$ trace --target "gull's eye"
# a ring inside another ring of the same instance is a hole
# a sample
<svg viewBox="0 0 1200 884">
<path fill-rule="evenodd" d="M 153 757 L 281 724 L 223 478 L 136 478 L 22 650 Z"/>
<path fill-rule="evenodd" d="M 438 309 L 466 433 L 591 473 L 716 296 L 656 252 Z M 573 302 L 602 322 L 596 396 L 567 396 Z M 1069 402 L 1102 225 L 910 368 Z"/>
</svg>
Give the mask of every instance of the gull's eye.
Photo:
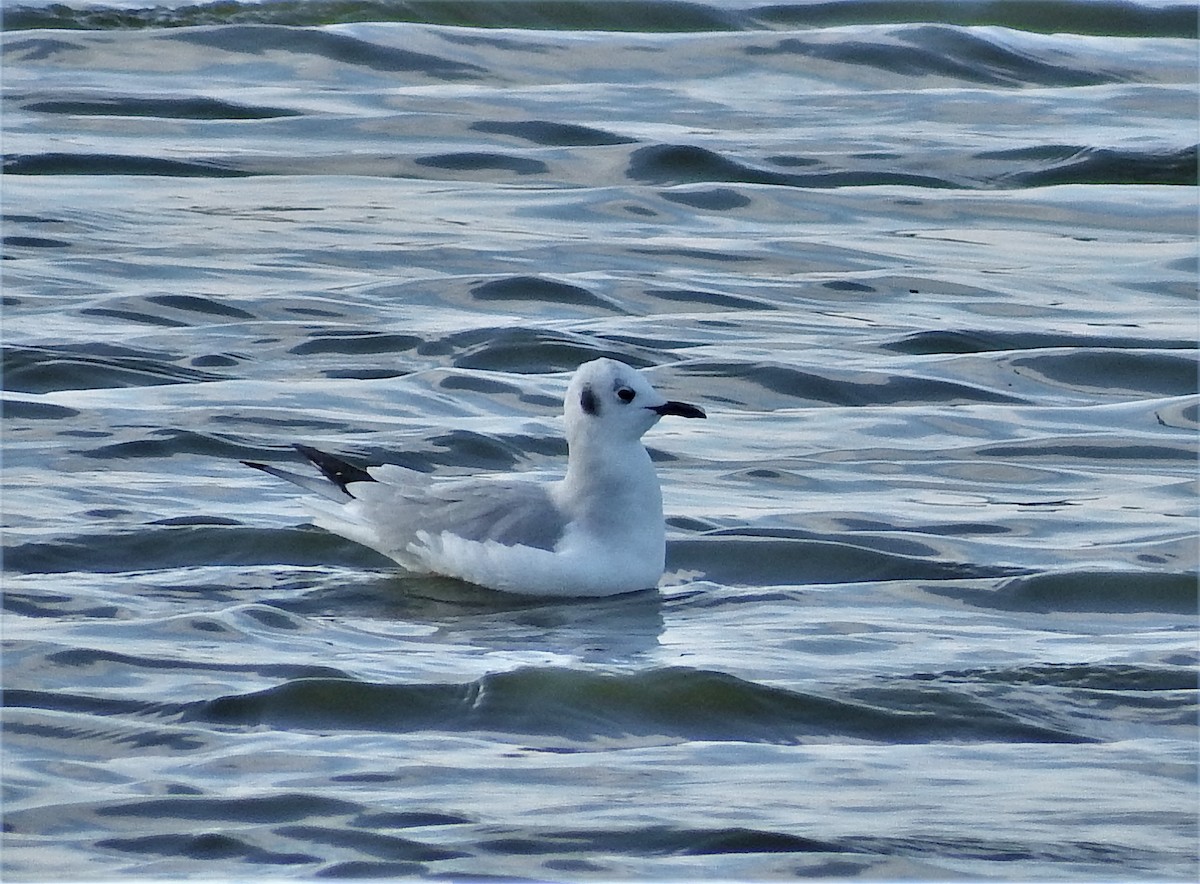
<svg viewBox="0 0 1200 884">
<path fill-rule="evenodd" d="M 624 386 L 617 391 L 617 396 L 622 402 L 627 403 L 632 402 L 636 395 L 635 391 Z"/>
</svg>

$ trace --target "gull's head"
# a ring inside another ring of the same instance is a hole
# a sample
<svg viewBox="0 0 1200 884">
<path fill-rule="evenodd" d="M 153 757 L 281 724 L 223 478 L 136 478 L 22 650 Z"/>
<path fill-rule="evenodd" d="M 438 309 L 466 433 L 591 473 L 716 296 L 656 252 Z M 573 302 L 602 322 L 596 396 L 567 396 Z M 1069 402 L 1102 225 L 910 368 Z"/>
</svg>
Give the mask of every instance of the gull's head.
<svg viewBox="0 0 1200 884">
<path fill-rule="evenodd" d="M 581 365 L 576 371 L 569 385 L 564 404 L 569 440 L 595 436 L 604 436 L 615 439 L 637 440 L 664 415 L 674 415 L 690 418 L 705 418 L 705 412 L 694 405 L 668 400 L 655 390 L 640 372 L 619 361 L 602 358 Z"/>
</svg>

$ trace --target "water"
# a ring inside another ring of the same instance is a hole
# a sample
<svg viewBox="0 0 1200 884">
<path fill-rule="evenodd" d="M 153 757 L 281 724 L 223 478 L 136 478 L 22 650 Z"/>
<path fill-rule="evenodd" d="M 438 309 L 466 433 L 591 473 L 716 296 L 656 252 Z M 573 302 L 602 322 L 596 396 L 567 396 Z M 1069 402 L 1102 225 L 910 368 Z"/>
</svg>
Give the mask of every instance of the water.
<svg viewBox="0 0 1200 884">
<path fill-rule="evenodd" d="M 6 4 L 4 43 L 4 877 L 8 880 L 389 876 L 558 880 L 827 878 L 1194 881 L 1197 870 L 1196 373 L 1196 15 L 1189 4 L 1077 3 L 277 3 L 163 7 Z M 669 527 L 668 572 L 659 591 L 600 601 L 536 601 L 398 573 L 374 554 L 307 527 L 292 489 L 239 465 L 240 458 L 289 462 L 292 441 L 444 475 L 483 470 L 557 471 L 564 461 L 558 403 L 574 365 L 604 353 L 645 367 L 667 395 L 705 406 L 709 421 L 664 423 L 647 435 L 663 480 Z"/>
</svg>

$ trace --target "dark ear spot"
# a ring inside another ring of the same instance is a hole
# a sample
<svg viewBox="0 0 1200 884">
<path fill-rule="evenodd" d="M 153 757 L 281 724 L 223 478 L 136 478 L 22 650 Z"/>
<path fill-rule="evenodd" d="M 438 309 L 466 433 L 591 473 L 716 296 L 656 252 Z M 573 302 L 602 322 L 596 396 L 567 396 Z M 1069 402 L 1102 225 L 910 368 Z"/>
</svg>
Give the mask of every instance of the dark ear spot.
<svg viewBox="0 0 1200 884">
<path fill-rule="evenodd" d="M 599 404 L 594 392 L 590 386 L 585 386 L 581 394 L 580 401 L 580 405 L 584 413 L 590 415 L 597 415 L 599 408 Z"/>
</svg>

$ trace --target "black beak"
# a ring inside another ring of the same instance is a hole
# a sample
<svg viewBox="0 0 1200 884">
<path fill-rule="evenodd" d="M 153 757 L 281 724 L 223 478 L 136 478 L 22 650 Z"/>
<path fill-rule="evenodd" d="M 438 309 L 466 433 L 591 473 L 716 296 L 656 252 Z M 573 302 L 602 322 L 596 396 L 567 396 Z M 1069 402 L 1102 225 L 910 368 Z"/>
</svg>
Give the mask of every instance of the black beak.
<svg viewBox="0 0 1200 884">
<path fill-rule="evenodd" d="M 689 418 L 706 418 L 705 412 L 699 407 L 686 403 L 675 401 L 669 401 L 662 405 L 651 409 L 661 416 L 671 415 Z"/>
</svg>

